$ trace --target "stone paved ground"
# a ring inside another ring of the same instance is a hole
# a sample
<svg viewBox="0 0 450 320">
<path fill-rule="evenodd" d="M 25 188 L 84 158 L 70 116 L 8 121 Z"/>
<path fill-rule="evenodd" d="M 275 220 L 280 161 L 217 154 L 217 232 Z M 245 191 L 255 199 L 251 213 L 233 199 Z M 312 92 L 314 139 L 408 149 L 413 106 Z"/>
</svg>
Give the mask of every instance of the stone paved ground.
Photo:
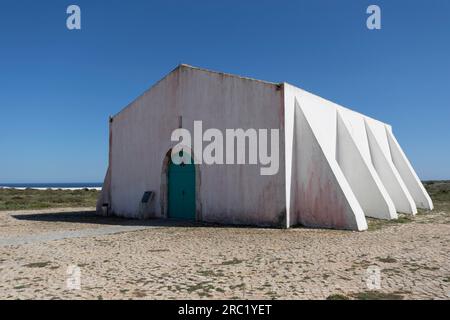
<svg viewBox="0 0 450 320">
<path fill-rule="evenodd" d="M 86 212 L 71 213 L 75 208 L 27 212 L 0 212 L 0 299 L 86 299 L 162 299 L 233 298 L 256 299 L 323 299 L 338 295 L 354 298 L 379 298 L 450 299 L 450 214 L 440 210 L 410 218 L 406 217 L 395 223 L 381 223 L 371 220 L 369 232 L 357 232 L 297 228 L 289 230 L 178 225 L 164 222 L 146 222 L 96 217 Z M 67 267 L 76 264 L 81 271 L 81 290 L 67 289 Z M 376 285 L 377 269 L 380 273 L 380 290 L 369 290 L 367 283 Z"/>
</svg>

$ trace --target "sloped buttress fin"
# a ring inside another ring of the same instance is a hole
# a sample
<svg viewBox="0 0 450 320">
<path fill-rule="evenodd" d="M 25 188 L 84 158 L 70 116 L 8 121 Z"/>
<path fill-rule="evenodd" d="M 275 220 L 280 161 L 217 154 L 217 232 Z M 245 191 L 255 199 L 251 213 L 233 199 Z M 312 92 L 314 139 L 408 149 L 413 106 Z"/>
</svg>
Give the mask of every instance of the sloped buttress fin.
<svg viewBox="0 0 450 320">
<path fill-rule="evenodd" d="M 107 172 L 105 176 L 101 191 L 97 200 L 96 207 L 96 211 L 98 215 L 105 215 L 105 213 L 102 207 L 107 204 L 108 206 L 108 211 L 111 206 L 110 199 L 111 176 L 110 168 L 108 166 Z M 107 215 L 109 213 L 107 212 L 106 212 Z"/>
<path fill-rule="evenodd" d="M 417 175 L 409 161 L 395 137 L 391 129 L 386 126 L 386 133 L 390 149 L 392 160 L 398 172 L 406 186 L 414 201 L 418 209 L 419 208 L 431 210 L 433 209 L 433 204 L 431 199 Z"/>
<path fill-rule="evenodd" d="M 293 158 L 292 180 L 295 184 L 293 190 L 294 202 L 292 216 L 292 223 L 298 223 L 310 227 L 321 227 L 354 230 L 362 231 L 367 229 L 367 223 L 362 209 L 335 158 L 327 154 L 317 138 L 314 130 L 297 100 L 295 99 L 294 121 Z"/>
<path fill-rule="evenodd" d="M 397 169 L 392 161 L 384 126 L 378 123 L 365 119 L 366 130 L 369 143 L 371 156 L 373 164 L 380 178 L 394 203 L 397 212 L 405 213 L 413 215 L 417 213 L 417 208 L 413 199 L 401 177 Z"/>
<path fill-rule="evenodd" d="M 364 157 L 362 152 L 353 138 L 345 119 L 345 115 L 340 111 L 336 109 L 337 117 L 337 124 L 336 159 L 364 212 L 365 216 L 383 219 L 396 219 L 398 216 L 394 205 L 388 193 L 384 187 L 377 173 L 370 160 L 366 157 Z M 361 117 L 361 130 L 364 130 L 364 121 Z"/>
</svg>

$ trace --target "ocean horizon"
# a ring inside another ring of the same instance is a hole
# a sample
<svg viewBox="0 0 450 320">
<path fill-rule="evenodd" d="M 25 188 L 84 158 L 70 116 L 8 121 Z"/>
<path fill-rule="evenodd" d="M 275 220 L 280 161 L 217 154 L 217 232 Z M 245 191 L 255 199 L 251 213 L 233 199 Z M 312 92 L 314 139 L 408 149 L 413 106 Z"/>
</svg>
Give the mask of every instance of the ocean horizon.
<svg viewBox="0 0 450 320">
<path fill-rule="evenodd" d="M 70 189 L 91 188 L 95 188 L 97 189 L 102 187 L 103 183 L 99 182 L 80 182 L 72 183 L 74 182 L 62 183 L 8 183 L 4 183 L 0 182 L 0 187 L 13 188 L 21 188 L 19 189 L 28 188 L 45 189 L 49 188 L 54 189 Z"/>
</svg>

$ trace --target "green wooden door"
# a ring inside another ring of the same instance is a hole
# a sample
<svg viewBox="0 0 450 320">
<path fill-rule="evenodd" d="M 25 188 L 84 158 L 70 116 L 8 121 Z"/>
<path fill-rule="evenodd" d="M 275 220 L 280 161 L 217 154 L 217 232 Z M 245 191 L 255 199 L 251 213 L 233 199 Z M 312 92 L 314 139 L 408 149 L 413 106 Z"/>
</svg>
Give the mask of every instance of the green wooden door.
<svg viewBox="0 0 450 320">
<path fill-rule="evenodd" d="M 194 164 L 184 164 L 176 165 L 171 162 L 170 161 L 168 173 L 168 212 L 170 218 L 184 219 L 195 220 L 195 168 Z"/>
</svg>

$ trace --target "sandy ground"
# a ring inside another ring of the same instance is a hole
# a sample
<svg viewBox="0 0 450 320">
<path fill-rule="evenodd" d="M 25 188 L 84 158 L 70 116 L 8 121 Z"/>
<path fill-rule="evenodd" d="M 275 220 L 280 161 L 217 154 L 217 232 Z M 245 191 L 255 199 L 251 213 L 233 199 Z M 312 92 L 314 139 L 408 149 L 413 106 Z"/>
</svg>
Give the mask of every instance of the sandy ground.
<svg viewBox="0 0 450 320">
<path fill-rule="evenodd" d="M 0 298 L 5 299 L 189 299 L 208 298 L 227 299 L 232 298 L 255 299 L 324 299 L 337 293 L 350 297 L 363 297 L 368 294 L 380 293 L 399 298 L 430 299 L 450 299 L 450 215 L 443 212 L 433 212 L 416 216 L 411 223 L 385 224 L 379 229 L 362 232 L 296 228 L 287 230 L 274 229 L 221 227 L 204 225 L 189 225 L 165 221 L 143 221 L 96 217 L 90 212 L 93 208 L 77 209 L 68 208 L 36 211 L 0 212 Z"/>
</svg>

